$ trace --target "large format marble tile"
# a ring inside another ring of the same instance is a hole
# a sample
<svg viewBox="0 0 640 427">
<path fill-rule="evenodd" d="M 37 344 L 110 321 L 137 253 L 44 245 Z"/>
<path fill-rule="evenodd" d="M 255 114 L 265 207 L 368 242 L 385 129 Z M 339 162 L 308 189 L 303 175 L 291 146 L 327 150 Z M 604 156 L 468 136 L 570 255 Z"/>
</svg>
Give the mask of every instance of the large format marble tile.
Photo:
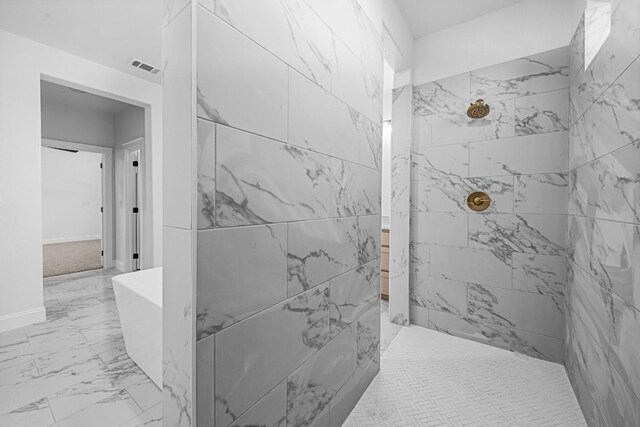
<svg viewBox="0 0 640 427">
<path fill-rule="evenodd" d="M 564 338 L 564 314 L 563 310 L 552 297 L 548 296 L 495 287 L 470 284 L 468 297 L 469 301 L 468 307 L 469 317 L 490 323 L 558 338 Z"/>
<path fill-rule="evenodd" d="M 410 208 L 410 203 L 411 191 L 410 187 L 411 165 L 411 154 L 410 149 L 395 149 L 391 148 L 391 193 L 390 210 L 397 212 L 407 212 Z M 396 140 L 392 139 L 392 146 Z"/>
<path fill-rule="evenodd" d="M 613 303 L 611 330 L 609 345 L 609 358 L 612 364 L 619 372 L 623 378 L 637 396 L 640 394 L 640 311 L 635 307 L 613 294 L 612 304 Z"/>
<path fill-rule="evenodd" d="M 216 334 L 215 355 L 216 375 L 215 379 L 216 405 L 216 424 L 228 425 L 286 377 L 300 364 L 323 347 L 329 341 L 329 286 L 318 286 L 259 313 Z"/>
<path fill-rule="evenodd" d="M 306 3 L 292 0 L 280 0 L 276 2 L 267 2 L 251 0 L 220 0 L 215 3 L 215 11 L 218 16 L 292 67 L 316 83 L 328 89 L 331 87 L 331 73 L 334 56 L 331 41 L 331 32 L 328 28 Z"/>
<path fill-rule="evenodd" d="M 380 213 L 381 187 L 381 175 L 380 171 L 369 168 L 345 161 L 333 158 L 331 158 L 331 211 L 333 215 L 338 216 L 368 215 Z"/>
<path fill-rule="evenodd" d="M 413 116 L 428 116 L 443 113 L 455 114 L 467 109 L 470 96 L 470 73 L 464 73 L 455 76 L 436 81 L 423 84 L 413 88 Z"/>
<path fill-rule="evenodd" d="M 429 179 L 424 179 L 420 180 L 414 180 L 410 181 L 410 212 L 428 212 L 430 207 L 430 196 L 435 180 Z"/>
<path fill-rule="evenodd" d="M 288 224 L 287 251 L 288 293 L 289 297 L 309 289 L 358 266 L 359 242 L 357 218 L 351 218 L 299 222 Z"/>
<path fill-rule="evenodd" d="M 381 318 L 380 305 L 378 301 L 376 304 L 358 318 L 356 327 L 357 339 L 357 360 L 358 366 L 369 362 L 380 363 L 380 336 L 381 326 L 380 327 Z"/>
<path fill-rule="evenodd" d="M 380 124 L 369 119 L 352 107 L 345 103 L 296 72 L 291 71 L 289 85 L 289 142 L 297 146 L 326 154 L 377 169 L 381 168 L 382 132 Z"/>
<path fill-rule="evenodd" d="M 430 269 L 430 244 L 414 241 L 410 241 L 410 248 L 409 246 L 410 254 L 409 271 L 411 275 L 416 274 L 425 275 L 429 275 Z"/>
<path fill-rule="evenodd" d="M 538 358 L 560 363 L 563 359 L 563 341 L 560 339 L 510 328 L 501 325 L 488 323 L 467 317 L 463 317 L 444 312 L 432 310 L 429 313 L 429 328 L 452 335 L 488 344 Z"/>
<path fill-rule="evenodd" d="M 286 427 L 287 399 L 287 381 L 285 380 L 276 386 L 231 424 L 230 427 L 252 427 L 256 426 L 275 427 Z"/>
<path fill-rule="evenodd" d="M 608 313 L 612 298 L 610 292 L 598 284 L 596 280 L 580 267 L 575 266 L 572 268 L 573 274 L 573 278 L 569 280 L 569 293 L 570 299 L 569 304 L 572 310 L 581 320 L 590 334 L 596 339 L 599 345 L 606 345 L 609 338 L 610 321 Z"/>
<path fill-rule="evenodd" d="M 492 141 L 470 143 L 470 159 L 469 164 L 471 176 L 487 176 L 515 174 L 559 173 L 568 171 L 568 132 L 553 132 Z"/>
<path fill-rule="evenodd" d="M 569 67 L 567 55 L 567 47 L 552 50 L 485 68 L 471 72 L 471 85 L 470 89 L 472 98 L 483 98 L 489 103 L 496 100 L 525 96 L 569 87 Z"/>
<path fill-rule="evenodd" d="M 283 224 L 272 225 L 233 228 L 202 231 L 198 232 L 197 295 L 197 338 L 202 339 L 287 298 L 286 274 L 287 266 L 287 226 Z"/>
<path fill-rule="evenodd" d="M 17 426 L 44 427 L 53 425 L 55 421 L 46 398 L 43 398 L 37 401 L 16 409 L 8 413 L 0 415 L 0 424 L 8 426 Z"/>
<path fill-rule="evenodd" d="M 411 153 L 411 180 L 428 179 L 435 174 L 447 174 L 465 177 L 469 177 L 469 150 L 467 144 L 457 144 L 453 145 L 424 148 L 414 148 Z"/>
<path fill-rule="evenodd" d="M 363 265 L 380 257 L 381 245 L 381 219 L 379 215 L 358 216 L 358 265 Z"/>
<path fill-rule="evenodd" d="M 330 285 L 330 328 L 331 336 L 333 337 L 350 325 L 376 302 L 379 295 L 380 277 L 380 268 L 379 261 L 374 261 L 370 263 L 341 275 L 331 280 Z"/>
<path fill-rule="evenodd" d="M 537 215 L 523 214 L 519 215 L 501 214 L 488 214 L 484 215 L 469 215 L 469 247 L 489 249 L 494 251 L 504 258 L 508 258 L 514 252 L 553 255 L 563 255 L 565 247 L 565 238 L 567 227 L 567 215 Z"/>
<path fill-rule="evenodd" d="M 427 210 L 433 212 L 456 212 L 475 213 L 468 206 L 466 202 L 467 197 L 471 192 L 483 191 L 491 197 L 491 204 L 484 213 L 513 213 L 514 197 L 513 177 L 507 176 L 460 178 L 454 175 L 442 175 L 434 174 L 431 180 L 431 185 Z"/>
<path fill-rule="evenodd" d="M 217 150 L 216 191 L 216 222 L 219 227 L 312 219 L 327 217 L 329 212 L 331 193 L 330 185 L 329 158 L 325 156 L 225 126 L 217 126 L 216 141 Z M 358 197 L 349 198 L 345 195 L 346 201 L 363 204 Z M 361 177 L 362 185 L 380 184 L 375 180 L 371 183 L 366 181 L 366 177 Z"/>
<path fill-rule="evenodd" d="M 569 80 L 572 81 L 580 72 L 584 72 L 584 40 L 585 34 L 584 15 L 580 21 L 576 30 L 571 40 L 569 47 Z"/>
<path fill-rule="evenodd" d="M 431 276 L 454 280 L 510 288 L 512 284 L 512 262 L 511 255 L 502 254 L 495 251 L 482 249 L 432 245 L 430 249 L 430 268 Z"/>
<path fill-rule="evenodd" d="M 412 147 L 416 148 L 421 147 L 430 147 L 433 145 L 432 132 L 432 127 L 433 115 L 426 116 L 414 115 L 412 119 Z"/>
<path fill-rule="evenodd" d="M 366 363 L 361 363 L 330 402 L 330 427 L 340 427 L 348 417 L 352 410 L 356 405 L 379 370 L 379 363 L 370 362 Z"/>
<path fill-rule="evenodd" d="M 539 214 L 567 214 L 568 193 L 569 191 L 567 174 L 536 174 L 534 175 L 517 175 L 514 179 L 514 191 L 515 195 L 514 199 L 514 212 L 520 214 L 520 213 Z"/>
<path fill-rule="evenodd" d="M 468 240 L 467 213 L 445 213 L 423 212 L 413 212 L 411 219 L 411 229 L 410 240 L 422 244 L 436 244 L 466 247 Z"/>
<path fill-rule="evenodd" d="M 287 114 L 288 72 L 287 65 L 257 44 L 208 11 L 198 8 L 197 61 L 198 89 L 197 100 L 199 117 L 280 140 L 285 142 L 287 135 Z"/>
<path fill-rule="evenodd" d="M 411 305 L 463 316 L 467 316 L 467 305 L 468 283 L 434 277 L 430 277 L 412 274 L 410 288 Z"/>
<path fill-rule="evenodd" d="M 513 289 L 523 291 L 541 294 L 553 297 L 558 305 L 561 304 L 564 295 L 566 280 L 566 261 L 564 256 L 560 255 L 541 255 L 535 254 L 513 253 Z"/>
<path fill-rule="evenodd" d="M 215 348 L 215 340 L 213 334 L 201 340 L 196 343 L 196 413 L 198 425 L 214 425 L 215 421 L 215 396 L 214 392 L 215 380 L 215 368 L 214 364 Z"/>
<path fill-rule="evenodd" d="M 215 225 L 215 125 L 205 120 L 197 119 L 197 146 L 198 154 L 197 161 L 198 169 L 197 174 L 198 180 L 197 184 L 198 196 L 198 220 L 197 218 L 198 229 L 213 228 Z"/>
<path fill-rule="evenodd" d="M 287 378 L 287 424 L 299 426 L 306 425 L 313 425 L 329 406 L 330 401 L 357 367 L 357 344 L 355 327 L 349 326 L 335 337 L 317 353 L 310 358 Z"/>
<path fill-rule="evenodd" d="M 569 122 L 568 114 L 568 104 L 569 94 L 567 88 L 555 91 L 517 98 L 515 102 L 515 135 L 528 135 L 542 133 L 562 131 L 567 130 Z"/>
</svg>

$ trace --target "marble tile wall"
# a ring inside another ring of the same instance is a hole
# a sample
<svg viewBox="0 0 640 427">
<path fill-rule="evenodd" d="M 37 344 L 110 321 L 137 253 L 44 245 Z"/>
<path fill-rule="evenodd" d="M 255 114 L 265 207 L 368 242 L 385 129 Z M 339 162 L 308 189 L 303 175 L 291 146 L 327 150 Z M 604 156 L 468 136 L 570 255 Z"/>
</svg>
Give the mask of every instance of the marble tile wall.
<svg viewBox="0 0 640 427">
<path fill-rule="evenodd" d="M 584 66 L 584 40 L 593 36 L 581 21 L 570 45 L 570 69 L 569 158 L 570 168 L 568 176 L 569 190 L 567 249 L 567 312 L 565 354 L 565 366 L 589 426 L 623 426 L 640 425 L 640 109 L 640 3 L 633 0 L 621 0 L 612 4 L 611 32 L 586 70 Z"/>
<path fill-rule="evenodd" d="M 197 45 L 197 291 L 195 311 L 195 334 L 197 341 L 197 426 L 340 426 L 379 369 L 380 317 L 379 313 L 380 251 L 381 85 L 382 67 L 381 36 L 355 0 L 312 1 L 201 0 L 195 13 Z M 410 107 L 411 89 L 406 97 Z"/>
<path fill-rule="evenodd" d="M 569 195 L 569 61 L 568 48 L 560 48 L 414 87 L 411 159 L 410 268 L 410 315 L 412 323 L 556 362 L 563 361 L 565 303 L 565 261 L 568 199 Z M 473 191 L 486 191 L 493 201 L 489 209 L 480 213 L 471 211 L 466 204 L 466 196 Z M 481 97 L 491 106 L 491 113 L 485 119 L 471 120 L 465 115 L 469 103 Z"/>
</svg>

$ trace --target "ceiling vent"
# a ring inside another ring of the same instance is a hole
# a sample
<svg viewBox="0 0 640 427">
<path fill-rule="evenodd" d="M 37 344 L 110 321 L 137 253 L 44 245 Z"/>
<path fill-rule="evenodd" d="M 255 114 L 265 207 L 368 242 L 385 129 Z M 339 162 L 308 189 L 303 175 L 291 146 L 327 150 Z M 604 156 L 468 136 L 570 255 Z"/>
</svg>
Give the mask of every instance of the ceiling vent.
<svg viewBox="0 0 640 427">
<path fill-rule="evenodd" d="M 155 75 L 159 73 L 160 70 L 158 68 L 151 65 L 140 60 L 133 58 L 131 58 L 129 62 L 131 66 L 135 67 Z"/>
</svg>

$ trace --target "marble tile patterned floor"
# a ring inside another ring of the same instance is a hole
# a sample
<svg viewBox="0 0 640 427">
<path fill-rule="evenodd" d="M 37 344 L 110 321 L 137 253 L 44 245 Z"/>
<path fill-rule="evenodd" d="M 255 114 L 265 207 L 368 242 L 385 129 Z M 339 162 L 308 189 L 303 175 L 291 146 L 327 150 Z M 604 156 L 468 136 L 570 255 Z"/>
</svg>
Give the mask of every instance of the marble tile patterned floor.
<svg viewBox="0 0 640 427">
<path fill-rule="evenodd" d="M 161 392 L 126 354 L 110 277 L 120 273 L 115 270 L 96 270 L 87 272 L 52 277 L 44 279 L 44 300 L 47 313 L 47 321 L 11 331 L 0 333 L 0 426 L 7 427 L 74 426 L 111 427 L 162 426 Z"/>
<path fill-rule="evenodd" d="M 418 426 L 519 426 L 587 426 L 562 365 L 532 358 L 416 326 L 402 328 L 383 354 L 381 360 L 381 370 L 342 427 L 389 426 L 399 427 Z"/>
</svg>

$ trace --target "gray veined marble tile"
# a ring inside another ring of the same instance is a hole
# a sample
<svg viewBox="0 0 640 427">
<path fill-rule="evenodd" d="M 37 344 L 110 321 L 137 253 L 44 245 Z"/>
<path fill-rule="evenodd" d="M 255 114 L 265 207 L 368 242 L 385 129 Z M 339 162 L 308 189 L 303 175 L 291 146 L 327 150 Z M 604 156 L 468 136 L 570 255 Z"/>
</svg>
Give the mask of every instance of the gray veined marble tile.
<svg viewBox="0 0 640 427">
<path fill-rule="evenodd" d="M 270 391 L 229 426 L 232 427 L 253 427 L 257 426 L 272 427 L 286 427 L 287 399 L 287 381 L 285 380 L 279 384 Z"/>
<path fill-rule="evenodd" d="M 357 359 L 358 365 L 372 361 L 379 364 L 380 358 L 380 323 L 381 319 L 379 302 L 377 303 L 357 319 Z"/>
<path fill-rule="evenodd" d="M 488 103 L 497 100 L 529 95 L 567 88 L 569 84 L 569 67 L 566 47 L 561 48 L 503 63 L 471 72 L 471 94 L 473 98 L 483 98 Z"/>
<path fill-rule="evenodd" d="M 270 390 L 278 384 L 298 366 L 324 346 L 329 341 L 329 286 L 321 285 L 287 300 L 240 322 L 216 334 L 215 354 L 216 376 L 215 380 L 216 404 L 216 423 L 225 426 L 235 420 Z"/>
<path fill-rule="evenodd" d="M 278 57 L 284 62 L 328 90 L 331 86 L 331 72 L 334 58 L 330 30 L 312 10 L 308 5 L 303 2 L 291 0 L 280 0 L 276 2 L 264 2 L 248 0 L 221 0 L 216 2 L 215 9 L 216 15 L 227 22 Z"/>
<path fill-rule="evenodd" d="M 569 46 L 569 80 L 573 80 L 577 74 L 584 71 L 584 40 L 585 34 L 584 17 L 583 15 L 573 36 Z"/>
<path fill-rule="evenodd" d="M 432 117 L 432 141 L 433 145 L 447 145 L 468 142 L 490 140 L 513 137 L 515 134 L 514 125 L 515 121 L 515 99 L 496 101 L 490 104 L 491 112 L 486 118 L 480 119 L 470 119 L 466 114 L 468 104 L 461 109 L 455 112 L 439 113 Z"/>
<path fill-rule="evenodd" d="M 568 129 L 568 104 L 569 94 L 567 88 L 555 91 L 517 98 L 515 102 L 515 135 L 527 135 L 551 132 L 563 131 Z"/>
<path fill-rule="evenodd" d="M 215 403 L 214 398 L 215 370 L 214 362 L 215 348 L 215 339 L 212 334 L 196 343 L 196 408 L 197 424 L 200 425 L 210 426 L 214 425 L 215 419 Z"/>
<path fill-rule="evenodd" d="M 380 213 L 381 187 L 381 175 L 380 171 L 372 169 L 334 158 L 331 158 L 331 211 L 333 215 L 340 216 L 369 215 Z"/>
<path fill-rule="evenodd" d="M 422 275 L 429 275 L 430 269 L 430 244 L 414 241 L 410 241 L 410 266 L 409 271 L 411 275 L 419 274 Z"/>
<path fill-rule="evenodd" d="M 467 316 L 467 303 L 468 283 L 434 277 L 430 277 L 418 275 L 412 275 L 410 288 L 412 305 L 463 316 Z"/>
<path fill-rule="evenodd" d="M 515 176 L 515 180 L 514 212 L 519 213 L 542 214 L 567 214 L 568 192 L 568 182 L 566 174 L 537 174 L 535 175 L 519 175 Z"/>
<path fill-rule="evenodd" d="M 561 363 L 563 358 L 563 341 L 560 339 L 510 328 L 501 325 L 488 323 L 467 317 L 463 317 L 444 312 L 431 310 L 429 314 L 429 328 L 452 335 L 488 344 L 538 358 Z"/>
<path fill-rule="evenodd" d="M 377 260 L 341 275 L 331 280 L 330 285 L 330 323 L 331 337 L 335 336 L 344 329 L 350 325 L 373 305 L 376 303 L 379 294 L 380 278 L 380 265 L 378 260 Z"/>
<path fill-rule="evenodd" d="M 369 216 L 362 216 L 358 217 L 358 265 L 363 265 L 380 257 L 381 243 L 381 220 L 379 215 L 371 215 Z"/>
<path fill-rule="evenodd" d="M 463 247 L 467 246 L 468 240 L 467 213 L 414 212 L 411 216 L 411 227 L 410 240 L 414 242 L 429 244 L 437 244 Z"/>
<path fill-rule="evenodd" d="M 217 126 L 216 141 L 217 148 L 216 187 L 216 223 L 218 227 L 313 219 L 327 217 L 329 212 L 331 187 L 330 187 L 329 158 L 325 156 L 225 126 Z M 375 179 L 372 184 L 364 180 L 369 176 L 361 178 L 360 185 L 380 184 Z M 364 202 L 357 198 L 352 202 L 360 207 Z M 359 182 L 354 180 L 352 186 Z"/>
<path fill-rule="evenodd" d="M 359 230 L 356 218 L 344 218 L 313 221 L 307 221 L 288 224 L 287 264 L 288 278 L 288 293 L 289 297 L 309 289 L 358 266 L 359 248 Z"/>
<path fill-rule="evenodd" d="M 290 71 L 289 106 L 289 142 L 297 146 L 326 154 L 377 169 L 381 168 L 382 138 L 382 130 L 379 124 L 369 119 L 352 107 L 340 100 L 330 93 L 294 71 Z"/>
<path fill-rule="evenodd" d="M 135 402 L 127 392 L 123 390 L 109 396 L 78 412 L 58 422 L 56 426 L 69 427 L 83 425 L 92 425 L 98 427 L 107 427 L 115 425 L 121 425 L 142 412 Z"/>
<path fill-rule="evenodd" d="M 609 338 L 610 321 L 609 310 L 611 306 L 612 297 L 610 291 L 600 286 L 595 279 L 580 267 L 574 266 L 573 270 L 573 279 L 569 281 L 568 288 L 571 288 L 569 305 L 584 324 L 589 333 L 595 338 L 600 345 L 606 345 Z"/>
<path fill-rule="evenodd" d="M 287 262 L 287 226 L 283 224 L 270 225 L 199 231 L 198 236 L 198 254 L 197 317 L 197 338 L 202 339 L 287 298 L 286 274 Z"/>
<path fill-rule="evenodd" d="M 464 73 L 451 77 L 413 87 L 413 116 L 427 116 L 442 113 L 446 113 L 455 114 L 467 108 L 470 96 L 470 73 Z"/>
<path fill-rule="evenodd" d="M 613 306 L 611 322 L 611 329 L 608 354 L 612 364 L 618 371 L 626 382 L 636 395 L 640 394 L 640 311 L 614 294 L 612 300 Z"/>
<path fill-rule="evenodd" d="M 390 206 L 392 211 L 401 212 L 407 212 L 410 206 L 410 187 L 411 165 L 411 154 L 409 149 L 398 150 L 392 148 L 391 157 L 391 199 Z M 394 138 L 391 145 L 395 142 Z"/>
<path fill-rule="evenodd" d="M 379 364 L 371 362 L 361 364 L 336 394 L 330 403 L 330 427 L 340 427 L 348 417 L 350 413 L 357 403 L 371 382 L 379 371 Z"/>
<path fill-rule="evenodd" d="M 331 399 L 356 369 L 357 361 L 356 333 L 352 325 L 344 330 L 317 353 L 310 358 L 287 378 L 287 425 L 304 426 L 311 426 L 328 408 Z"/>
<path fill-rule="evenodd" d="M 471 213 L 478 214 L 470 210 L 465 200 L 469 194 L 476 191 L 484 191 L 491 197 L 492 203 L 484 213 L 511 213 L 513 210 L 513 178 L 509 176 L 483 177 L 461 178 L 454 175 L 449 175 L 433 174 L 431 180 L 432 184 L 429 194 L 429 202 L 428 211 L 433 212 L 456 212 Z"/>
<path fill-rule="evenodd" d="M 469 246 L 488 249 L 495 251 L 503 258 L 509 258 L 513 252 L 517 252 L 552 255 L 563 255 L 565 247 L 565 236 L 567 228 L 567 215 L 537 215 L 523 214 L 519 215 L 499 214 L 487 214 L 485 215 L 469 215 Z"/>
<path fill-rule="evenodd" d="M 198 8 L 197 87 L 198 116 L 202 118 L 276 139 L 285 141 L 287 136 L 287 116 L 288 70 L 287 65 L 260 46 L 222 20 L 202 8 Z"/>
<path fill-rule="evenodd" d="M 430 147 L 433 145 L 432 136 L 432 122 L 433 116 L 424 116 L 414 115 L 412 122 L 412 147 L 416 148 L 423 147 Z"/>
<path fill-rule="evenodd" d="M 0 415 L 0 424 L 8 426 L 46 427 L 51 425 L 55 422 L 46 398 L 43 398 L 37 401 L 16 409 L 8 413 Z"/>
<path fill-rule="evenodd" d="M 215 227 L 215 126 L 213 123 L 198 119 L 197 124 L 197 143 L 198 155 L 197 159 L 198 171 L 198 181 L 197 185 L 198 193 L 198 229 L 211 228 Z"/>
<path fill-rule="evenodd" d="M 470 160 L 469 164 L 471 176 L 487 176 L 517 174 L 556 173 L 567 172 L 569 166 L 568 161 L 568 132 L 552 132 L 550 133 L 530 135 L 493 141 L 477 142 L 470 144 Z"/>
<path fill-rule="evenodd" d="M 562 306 L 558 306 L 553 298 L 549 296 L 494 287 L 470 284 L 468 297 L 469 301 L 468 309 L 470 317 L 490 323 L 501 325 L 508 327 L 558 338 L 564 338 L 564 312 Z"/>
<path fill-rule="evenodd" d="M 523 291 L 552 296 L 559 306 L 563 301 L 566 283 L 566 260 L 564 256 L 515 253 L 513 255 L 513 289 Z"/>
<path fill-rule="evenodd" d="M 414 180 L 410 181 L 410 212 L 428 212 L 430 204 L 430 195 L 434 180 L 428 179 L 423 179 L 419 180 Z"/>
<path fill-rule="evenodd" d="M 511 288 L 512 284 L 512 261 L 511 254 L 503 254 L 496 251 L 482 249 L 432 245 L 430 249 L 430 266 L 431 276 L 454 280 Z"/>
<path fill-rule="evenodd" d="M 414 148 L 411 153 L 411 180 L 427 179 L 436 174 L 454 175 L 462 177 L 469 177 L 469 149 L 468 144 L 458 144 L 453 145 L 423 148 Z"/>
<path fill-rule="evenodd" d="M 404 153 L 410 150 L 412 145 L 412 127 L 411 118 L 412 87 L 411 84 L 392 89 L 392 110 L 391 119 L 393 126 L 391 134 L 391 155 L 393 156 L 399 153 Z"/>
</svg>

